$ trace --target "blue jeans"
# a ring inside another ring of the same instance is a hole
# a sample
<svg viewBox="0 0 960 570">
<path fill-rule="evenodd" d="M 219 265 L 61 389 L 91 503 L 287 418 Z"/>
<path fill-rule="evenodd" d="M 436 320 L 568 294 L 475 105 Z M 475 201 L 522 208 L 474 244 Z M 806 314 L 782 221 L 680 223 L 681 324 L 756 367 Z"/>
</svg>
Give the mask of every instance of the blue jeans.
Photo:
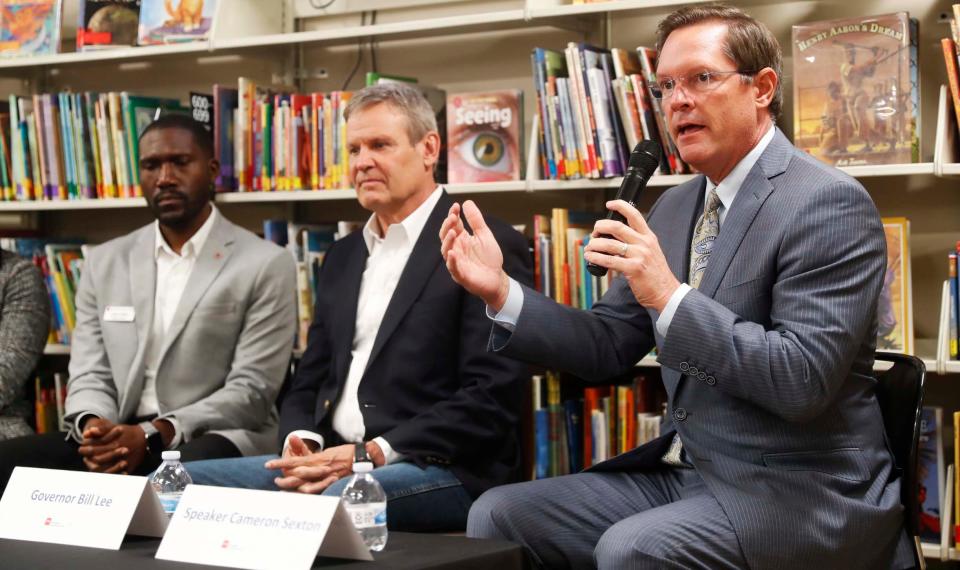
<svg viewBox="0 0 960 570">
<path fill-rule="evenodd" d="M 468 513 L 473 501 L 458 479 L 448 470 L 433 466 L 423 469 L 411 463 L 400 462 L 374 469 L 371 474 L 384 487 L 388 500 L 388 528 L 396 531 L 421 532 L 464 530 Z M 263 490 L 278 490 L 273 479 L 281 475 L 280 470 L 269 470 L 264 467 L 266 460 L 277 459 L 276 455 L 261 456 L 188 462 L 184 465 L 196 484 Z M 347 477 L 335 482 L 324 491 L 323 495 L 339 497 L 349 481 Z"/>
</svg>

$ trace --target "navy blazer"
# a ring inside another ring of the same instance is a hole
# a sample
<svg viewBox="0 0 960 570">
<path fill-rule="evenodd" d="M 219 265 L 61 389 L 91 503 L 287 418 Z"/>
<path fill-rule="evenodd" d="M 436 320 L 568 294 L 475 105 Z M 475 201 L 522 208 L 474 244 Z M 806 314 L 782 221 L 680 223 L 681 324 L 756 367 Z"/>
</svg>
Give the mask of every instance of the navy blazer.
<svg viewBox="0 0 960 570">
<path fill-rule="evenodd" d="M 658 314 L 639 305 L 622 277 L 590 312 L 561 307 L 527 288 L 518 324 L 512 336 L 495 326 L 490 342 L 505 354 L 567 370 L 587 379 L 603 380 L 630 368 L 656 343 L 669 405 L 663 437 L 592 468 L 596 471 L 639 470 L 663 467 L 661 458 L 674 433 L 679 432 L 688 457 L 729 518 L 751 568 L 800 568 L 833 569 L 906 567 L 911 561 L 910 547 L 902 527 L 900 483 L 884 433 L 872 369 L 877 327 L 876 308 L 886 260 L 883 227 L 871 198 L 857 181 L 795 149 L 779 129 L 740 188 L 717 238 L 699 289 L 690 291 L 681 302 L 664 338 L 653 327 Z M 702 176 L 663 193 L 647 218 L 677 279 L 686 280 L 693 227 L 703 210 L 705 180 Z"/>
<path fill-rule="evenodd" d="M 521 463 L 517 429 L 524 384 L 530 378 L 525 364 L 485 350 L 490 323 L 483 303 L 453 281 L 440 255 L 439 230 L 453 200 L 444 192 L 428 219 L 406 265 L 386 311 L 359 387 L 358 396 L 366 430 L 365 441 L 382 435 L 396 451 L 421 467 L 432 464 L 450 468 L 473 497 L 493 486 L 517 480 Z M 350 365 L 359 290 L 369 251 L 359 230 L 333 244 L 325 257 L 320 274 L 314 320 L 309 331 L 307 347 L 281 410 L 281 436 L 297 429 L 309 429 L 323 435 L 328 446 L 343 442 L 331 428 L 332 412 L 340 399 Z M 486 221 L 502 247 L 506 270 L 524 284 L 532 284 L 532 261 L 526 239 L 508 225 L 493 219 Z"/>
</svg>

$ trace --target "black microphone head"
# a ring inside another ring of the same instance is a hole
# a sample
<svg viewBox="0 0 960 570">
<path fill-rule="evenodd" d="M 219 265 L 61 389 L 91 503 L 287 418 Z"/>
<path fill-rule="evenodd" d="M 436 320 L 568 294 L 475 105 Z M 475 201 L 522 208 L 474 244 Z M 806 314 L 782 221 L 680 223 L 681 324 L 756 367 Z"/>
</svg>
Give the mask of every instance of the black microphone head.
<svg viewBox="0 0 960 570">
<path fill-rule="evenodd" d="M 636 145 L 629 158 L 628 168 L 642 171 L 646 177 L 651 176 L 657 169 L 660 161 L 661 153 L 661 148 L 658 142 L 650 140 L 643 140 Z"/>
</svg>

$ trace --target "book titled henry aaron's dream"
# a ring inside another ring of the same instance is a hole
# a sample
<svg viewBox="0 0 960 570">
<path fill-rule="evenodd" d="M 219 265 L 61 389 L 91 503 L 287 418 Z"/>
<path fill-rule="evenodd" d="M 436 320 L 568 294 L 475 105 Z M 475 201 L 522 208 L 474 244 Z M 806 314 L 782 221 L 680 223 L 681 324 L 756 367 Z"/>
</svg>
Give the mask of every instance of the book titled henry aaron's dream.
<svg viewBox="0 0 960 570">
<path fill-rule="evenodd" d="M 447 101 L 448 163 L 448 183 L 489 182 L 519 180 L 521 170 L 522 91 L 512 89 L 487 92 L 455 94 L 449 96 Z"/>
<path fill-rule="evenodd" d="M 833 166 L 847 166 L 913 163 L 919 161 L 919 87 L 917 71 L 917 22 L 904 11 L 885 15 L 808 23 L 792 26 L 794 94 L 794 143 L 798 147 Z"/>
</svg>

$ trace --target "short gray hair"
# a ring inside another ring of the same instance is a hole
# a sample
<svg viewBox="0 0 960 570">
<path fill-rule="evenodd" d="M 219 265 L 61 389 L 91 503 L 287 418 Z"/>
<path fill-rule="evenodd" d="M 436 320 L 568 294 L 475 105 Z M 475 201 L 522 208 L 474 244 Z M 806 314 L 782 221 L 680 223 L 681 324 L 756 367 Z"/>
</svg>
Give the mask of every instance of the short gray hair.
<svg viewBox="0 0 960 570">
<path fill-rule="evenodd" d="M 420 90 L 416 86 L 406 83 L 396 82 L 394 83 L 382 83 L 366 87 L 354 93 L 348 103 L 344 111 L 344 117 L 347 121 L 353 113 L 362 111 L 377 104 L 387 104 L 403 114 L 407 120 L 407 131 L 411 144 L 417 144 L 429 131 L 438 131 L 435 113 Z"/>
</svg>

